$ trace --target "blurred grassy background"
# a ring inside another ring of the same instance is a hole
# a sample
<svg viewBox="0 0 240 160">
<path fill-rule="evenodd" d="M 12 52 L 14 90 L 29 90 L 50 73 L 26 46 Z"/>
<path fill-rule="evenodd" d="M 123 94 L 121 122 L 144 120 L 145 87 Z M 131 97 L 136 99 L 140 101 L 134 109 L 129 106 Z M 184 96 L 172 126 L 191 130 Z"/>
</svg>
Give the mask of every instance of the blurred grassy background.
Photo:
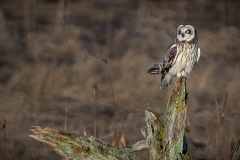
<svg viewBox="0 0 240 160">
<path fill-rule="evenodd" d="M 176 29 L 180 23 L 188 23 L 196 27 L 199 33 L 199 46 L 201 50 L 201 57 L 198 64 L 188 78 L 188 90 L 189 94 L 188 107 L 189 131 L 187 135 L 190 155 L 194 159 L 229 159 L 231 146 L 240 135 L 239 118 L 240 100 L 240 17 L 240 3 L 234 0 L 226 1 L 205 0 L 185 1 L 173 1 L 159 0 L 153 1 L 139 0 L 97 0 L 88 0 L 0 0 L 0 118 L 6 119 L 6 136 L 0 129 L 0 159 L 61 159 L 60 156 L 39 144 L 34 140 L 28 137 L 31 126 L 36 125 L 46 126 L 79 134 L 83 134 L 84 127 L 86 132 L 93 135 L 94 85 L 98 87 L 95 97 L 97 129 L 97 137 L 111 144 L 113 140 L 113 133 L 124 131 L 127 146 L 143 138 L 139 129 L 145 125 L 144 110 L 148 108 L 159 115 L 163 115 L 172 86 L 164 90 L 159 90 L 160 76 L 153 76 L 146 73 L 147 69 L 161 60 L 165 50 L 174 41 Z M 222 107 L 226 92 L 228 92 L 228 96 L 223 127 L 222 139 L 219 135 L 220 128 L 216 106 Z M 149 159 L 148 151 L 143 151 L 137 155 L 142 159 Z M 6 138 L 6 146 L 3 138 Z"/>
</svg>

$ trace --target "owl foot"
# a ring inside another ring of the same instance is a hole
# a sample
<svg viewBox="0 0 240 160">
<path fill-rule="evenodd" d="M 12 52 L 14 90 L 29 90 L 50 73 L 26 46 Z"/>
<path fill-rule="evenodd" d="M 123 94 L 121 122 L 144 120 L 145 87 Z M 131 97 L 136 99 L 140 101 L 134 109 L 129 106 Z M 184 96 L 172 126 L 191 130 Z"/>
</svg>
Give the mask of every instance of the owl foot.
<svg viewBox="0 0 240 160">
<path fill-rule="evenodd" d="M 186 73 L 183 71 L 179 72 L 181 73 L 177 73 L 177 78 L 186 77 Z"/>
</svg>

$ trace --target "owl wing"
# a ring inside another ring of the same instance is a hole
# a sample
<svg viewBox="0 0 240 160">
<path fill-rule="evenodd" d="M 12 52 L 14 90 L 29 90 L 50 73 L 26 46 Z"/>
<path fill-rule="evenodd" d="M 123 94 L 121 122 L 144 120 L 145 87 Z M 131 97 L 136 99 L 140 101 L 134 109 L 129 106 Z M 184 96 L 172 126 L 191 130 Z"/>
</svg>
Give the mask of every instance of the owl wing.
<svg viewBox="0 0 240 160">
<path fill-rule="evenodd" d="M 196 63 L 197 63 L 199 59 L 201 54 L 200 49 L 199 47 L 198 50 L 197 55 L 197 59 Z"/>
<path fill-rule="evenodd" d="M 166 51 L 162 61 L 161 63 L 155 64 L 146 72 L 148 73 L 156 75 L 161 73 L 162 75 L 160 87 L 160 89 L 163 89 L 167 87 L 171 84 L 174 79 L 174 76 L 168 73 L 170 69 L 176 61 L 177 57 L 178 57 L 179 51 L 177 47 L 176 43 L 171 44 L 169 47 Z"/>
<path fill-rule="evenodd" d="M 163 89 L 167 87 L 171 84 L 174 79 L 174 75 L 168 74 L 170 69 L 171 69 L 171 68 L 176 62 L 177 56 L 178 58 L 179 51 L 176 44 L 173 44 L 166 50 L 165 55 L 161 64 L 162 66 L 162 71 L 161 69 L 162 76 L 161 80 L 160 89 Z"/>
<path fill-rule="evenodd" d="M 156 75 L 162 73 L 162 79 L 166 73 L 167 74 L 169 70 L 176 60 L 177 55 L 179 51 L 178 50 L 176 44 L 172 43 L 174 44 L 170 45 L 168 49 L 166 50 L 165 55 L 163 58 L 163 61 L 160 63 L 155 64 L 146 72 L 148 73 Z"/>
<path fill-rule="evenodd" d="M 161 64 L 162 68 L 162 71 L 161 71 L 163 75 L 167 74 L 169 70 L 175 62 L 179 52 L 178 48 L 177 48 L 176 44 L 172 43 L 174 44 L 170 45 L 168 49 L 166 50 L 165 55 Z"/>
</svg>

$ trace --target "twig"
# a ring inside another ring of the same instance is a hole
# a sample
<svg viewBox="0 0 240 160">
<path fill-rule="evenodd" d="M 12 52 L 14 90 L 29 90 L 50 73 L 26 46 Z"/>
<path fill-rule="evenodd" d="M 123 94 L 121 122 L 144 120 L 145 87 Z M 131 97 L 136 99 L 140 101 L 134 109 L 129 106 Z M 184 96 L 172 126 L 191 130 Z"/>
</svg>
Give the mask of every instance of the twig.
<svg viewBox="0 0 240 160">
<path fill-rule="evenodd" d="M 94 105 L 93 114 L 94 122 L 93 125 L 94 123 L 93 129 L 94 127 L 94 137 L 98 137 L 96 135 L 97 126 L 96 115 L 96 93 L 98 90 L 97 85 L 94 85 L 93 88 L 94 101 Z"/>
<path fill-rule="evenodd" d="M 233 156 L 232 160 L 239 160 L 240 158 L 240 136 L 237 142 Z"/>
<path fill-rule="evenodd" d="M 31 18 L 30 15 L 31 15 L 30 12 L 30 7 L 29 0 L 25 0 L 24 3 L 24 11 L 25 21 L 24 19 L 25 23 L 24 21 L 25 28 L 27 32 L 27 40 L 26 40 L 29 46 L 30 45 L 31 47 L 32 43 L 31 38 L 31 33 L 30 18 Z"/>
<path fill-rule="evenodd" d="M 6 148 L 7 150 L 6 145 L 6 123 L 7 123 L 5 118 L 4 120 L 4 116 L 2 120 L 2 125 L 1 130 L 5 131 L 4 132 L 4 146 L 5 144 L 4 149 L 4 159 L 6 160 L 7 159 L 7 155 Z"/>
<path fill-rule="evenodd" d="M 219 133 L 217 133 L 216 140 L 216 159 L 218 159 L 219 153 Z M 220 119 L 219 108 L 217 100 L 215 98 L 215 107 L 217 115 L 218 122 L 220 123 Z M 219 127 L 220 129 L 220 124 L 218 125 Z"/>
<path fill-rule="evenodd" d="M 66 107 L 65 110 L 65 115 L 64 126 L 64 130 L 67 131 L 67 118 L 68 114 L 67 116 L 68 112 L 68 107 Z"/>
<path fill-rule="evenodd" d="M 102 61 L 106 64 L 107 72 L 109 80 L 111 87 L 112 95 L 113 103 L 115 111 L 117 110 L 116 104 L 114 91 L 113 86 L 111 75 L 110 70 L 108 66 L 108 61 L 106 59 L 102 59 Z"/>
<path fill-rule="evenodd" d="M 111 12 L 109 12 L 107 16 L 108 19 L 107 20 L 108 24 L 107 22 L 107 31 L 106 40 L 107 44 L 106 47 L 106 51 L 104 52 L 105 56 L 103 57 L 109 57 L 110 52 L 111 48 L 112 38 L 111 39 L 112 35 L 112 25 L 113 13 Z M 112 93 L 113 103 L 115 111 L 115 113 L 117 109 L 115 99 L 113 86 L 112 79 L 110 71 L 108 64 L 108 62 L 107 58 L 101 58 L 102 61 L 106 64 L 107 72 L 111 87 Z"/>
<path fill-rule="evenodd" d="M 65 117 L 64 130 L 67 131 L 67 120 L 68 108 L 66 106 L 65 113 Z M 69 160 L 68 159 L 66 156 L 65 160 Z"/>
<path fill-rule="evenodd" d="M 228 95 L 228 91 L 226 91 L 226 93 L 224 101 L 222 108 L 220 118 L 221 116 L 221 125 L 223 126 L 225 115 L 225 113 L 227 109 L 227 103 Z"/>
<path fill-rule="evenodd" d="M 219 108 L 216 99 L 215 101 L 217 109 L 219 121 L 219 128 L 220 126 L 219 130 L 218 141 L 217 147 L 218 147 L 217 159 L 219 159 L 219 158 L 222 154 L 222 143 L 223 127 L 225 119 L 225 113 L 227 109 L 227 103 L 228 95 L 228 91 L 226 91 L 226 93 L 223 105 L 221 109 L 221 111 Z"/>
</svg>

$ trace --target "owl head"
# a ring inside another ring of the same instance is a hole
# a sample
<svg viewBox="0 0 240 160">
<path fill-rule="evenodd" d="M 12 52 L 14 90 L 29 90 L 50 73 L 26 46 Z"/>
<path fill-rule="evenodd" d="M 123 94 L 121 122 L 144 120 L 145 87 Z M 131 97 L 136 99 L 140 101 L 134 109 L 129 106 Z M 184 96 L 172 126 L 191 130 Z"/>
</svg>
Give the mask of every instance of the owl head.
<svg viewBox="0 0 240 160">
<path fill-rule="evenodd" d="M 191 41 L 195 39 L 197 39 L 197 33 L 196 29 L 192 26 L 191 25 L 183 24 L 184 25 L 180 25 L 177 30 L 177 40 L 180 42 L 187 42 Z"/>
</svg>

